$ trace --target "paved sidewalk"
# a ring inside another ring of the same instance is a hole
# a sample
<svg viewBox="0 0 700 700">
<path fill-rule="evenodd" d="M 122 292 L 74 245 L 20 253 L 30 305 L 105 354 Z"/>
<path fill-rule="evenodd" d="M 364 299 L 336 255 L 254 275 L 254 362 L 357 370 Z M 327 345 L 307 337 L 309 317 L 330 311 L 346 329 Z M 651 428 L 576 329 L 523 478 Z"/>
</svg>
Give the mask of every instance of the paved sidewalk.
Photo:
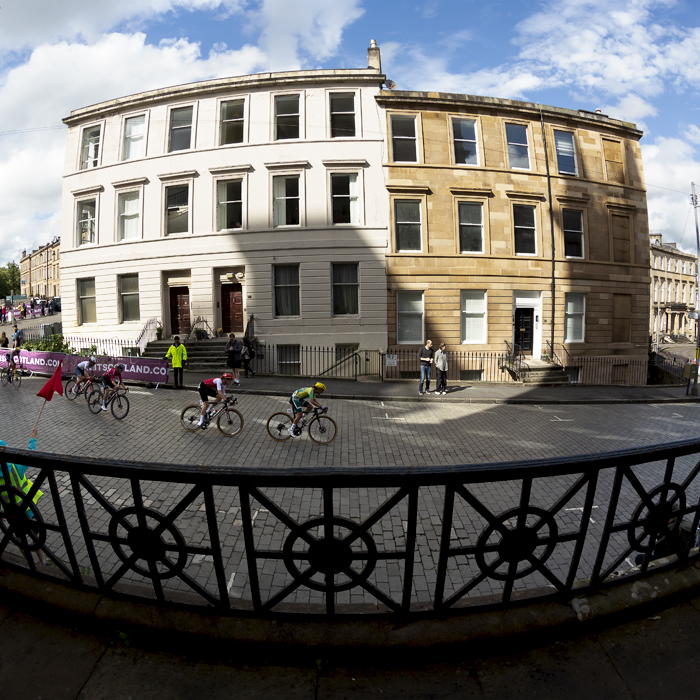
<svg viewBox="0 0 700 700">
<path fill-rule="evenodd" d="M 686 386 L 653 385 L 638 387 L 616 386 L 590 386 L 576 385 L 548 387 L 535 387 L 511 384 L 471 383 L 450 383 L 447 396 L 431 394 L 424 396 L 418 396 L 418 381 L 356 381 L 341 379 L 322 379 L 327 387 L 326 398 L 361 399 L 365 400 L 434 402 L 441 401 L 475 403 L 529 403 L 533 404 L 558 403 L 586 404 L 591 403 L 643 403 L 700 401 L 700 397 L 686 396 Z M 300 387 L 307 386 L 315 380 L 306 378 L 258 375 L 247 379 L 241 375 L 240 391 L 244 393 L 287 396 Z M 184 378 L 186 389 L 195 389 L 201 381 L 217 375 L 185 371 Z M 220 372 L 228 371 L 223 365 Z M 168 385 L 172 388 L 172 375 Z"/>
<path fill-rule="evenodd" d="M 5 700 L 108 700 L 132 698 L 155 700 L 304 699 L 313 700 L 422 700 L 426 698 L 492 700 L 560 700 L 660 700 L 694 700 L 700 696 L 700 681 L 697 630 L 700 625 L 700 598 L 666 610 L 646 613 L 644 617 L 615 627 L 568 640 L 522 640 L 475 646 L 456 646 L 437 650 L 405 651 L 399 656 L 377 651 L 360 656 L 331 657 L 321 649 L 290 659 L 287 655 L 257 646 L 246 650 L 225 645 L 187 644 L 162 637 L 149 640 L 76 626 L 74 622 L 52 621 L 29 614 L 25 608 L 12 605 L 0 606 L 0 696 Z"/>
</svg>

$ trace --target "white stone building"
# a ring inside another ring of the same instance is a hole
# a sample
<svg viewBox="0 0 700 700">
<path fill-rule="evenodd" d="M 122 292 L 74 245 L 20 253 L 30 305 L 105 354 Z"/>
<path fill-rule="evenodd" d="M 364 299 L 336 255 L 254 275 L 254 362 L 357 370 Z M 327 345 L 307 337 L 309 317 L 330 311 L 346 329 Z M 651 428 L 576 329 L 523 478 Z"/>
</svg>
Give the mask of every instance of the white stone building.
<svg viewBox="0 0 700 700">
<path fill-rule="evenodd" d="M 78 109 L 64 120 L 68 127 L 62 203 L 61 278 L 64 334 L 77 336 L 135 338 L 149 318 L 161 319 L 165 334 L 186 334 L 197 317 L 205 318 L 211 328 L 242 333 L 253 314 L 256 336 L 271 343 L 370 348 L 387 347 L 387 307 L 385 259 L 389 205 L 382 172 L 384 119 L 374 100 L 384 81 L 377 47 L 369 49 L 369 68 L 260 74 L 212 80 L 141 93 Z"/>
</svg>

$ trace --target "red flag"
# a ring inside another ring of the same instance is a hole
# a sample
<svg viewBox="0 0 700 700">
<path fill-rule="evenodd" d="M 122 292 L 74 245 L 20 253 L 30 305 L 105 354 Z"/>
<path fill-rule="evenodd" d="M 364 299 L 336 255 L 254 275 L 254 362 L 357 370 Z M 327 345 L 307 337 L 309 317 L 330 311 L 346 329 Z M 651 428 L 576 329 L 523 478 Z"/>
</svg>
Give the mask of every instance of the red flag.
<svg viewBox="0 0 700 700">
<path fill-rule="evenodd" d="M 37 395 L 43 398 L 47 401 L 51 401 L 51 400 L 55 391 L 62 396 L 63 394 L 63 387 L 61 379 L 62 377 L 62 363 L 59 363 L 59 365 L 52 376 L 42 388 Z"/>
</svg>

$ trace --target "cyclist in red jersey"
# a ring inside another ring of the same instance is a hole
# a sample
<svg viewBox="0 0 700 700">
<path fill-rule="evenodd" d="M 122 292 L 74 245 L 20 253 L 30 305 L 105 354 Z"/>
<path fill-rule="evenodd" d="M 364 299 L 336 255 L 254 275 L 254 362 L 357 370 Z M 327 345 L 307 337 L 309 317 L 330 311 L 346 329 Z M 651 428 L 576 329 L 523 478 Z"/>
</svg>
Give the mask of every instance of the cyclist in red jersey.
<svg viewBox="0 0 700 700">
<path fill-rule="evenodd" d="M 203 425 L 205 415 L 210 406 L 209 399 L 214 396 L 215 402 L 224 401 L 226 397 L 225 392 L 225 387 L 233 381 L 233 376 L 229 373 L 225 373 L 218 377 L 202 381 L 198 387 L 198 389 L 202 403 L 202 407 L 199 422 L 199 426 Z"/>
<path fill-rule="evenodd" d="M 107 412 L 106 402 L 112 390 L 115 390 L 114 381 L 128 392 L 128 387 L 125 386 L 122 380 L 122 372 L 125 368 L 125 365 L 121 364 L 117 364 L 106 372 L 100 379 L 104 389 L 103 398 L 101 409 Z"/>
</svg>

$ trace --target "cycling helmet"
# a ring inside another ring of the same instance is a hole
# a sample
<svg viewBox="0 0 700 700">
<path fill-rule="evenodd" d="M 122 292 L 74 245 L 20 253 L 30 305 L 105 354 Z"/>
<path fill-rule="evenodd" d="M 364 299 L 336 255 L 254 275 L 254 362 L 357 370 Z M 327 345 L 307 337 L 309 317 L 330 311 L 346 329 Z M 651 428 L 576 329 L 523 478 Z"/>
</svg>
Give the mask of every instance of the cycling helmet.
<svg viewBox="0 0 700 700">
<path fill-rule="evenodd" d="M 326 386 L 322 383 L 320 382 L 316 382 L 313 388 L 317 390 L 318 391 L 324 391 L 326 390 Z"/>
<path fill-rule="evenodd" d="M 122 371 L 125 369 L 125 365 L 121 363 L 120 363 L 115 366 L 115 369 Z"/>
<path fill-rule="evenodd" d="M 90 356 L 89 359 L 90 362 L 95 363 L 97 362 L 97 360 L 95 356 Z"/>
<path fill-rule="evenodd" d="M 229 380 L 233 380 L 233 378 L 232 374 L 228 373 L 224 373 L 221 378 L 224 379 Z"/>
</svg>

